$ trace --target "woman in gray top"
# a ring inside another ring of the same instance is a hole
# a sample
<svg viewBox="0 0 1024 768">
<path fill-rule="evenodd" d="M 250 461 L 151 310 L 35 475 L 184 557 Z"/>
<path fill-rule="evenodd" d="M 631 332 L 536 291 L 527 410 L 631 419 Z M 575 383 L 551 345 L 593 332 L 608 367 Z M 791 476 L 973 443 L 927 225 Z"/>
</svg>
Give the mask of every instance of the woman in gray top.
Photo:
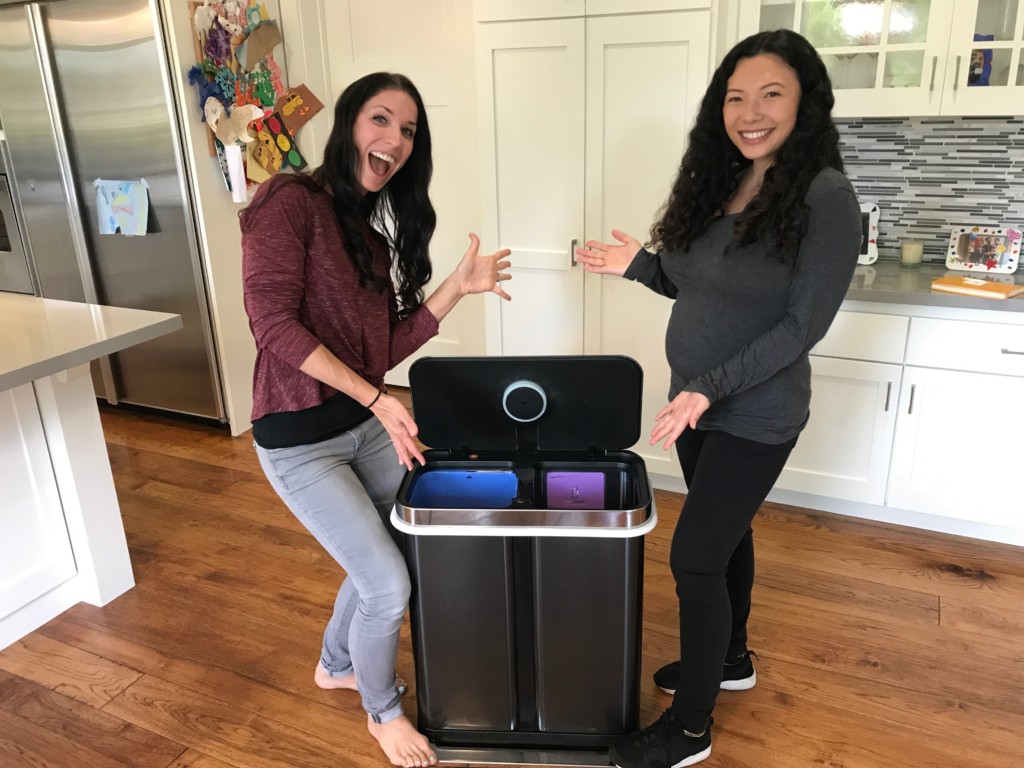
<svg viewBox="0 0 1024 768">
<path fill-rule="evenodd" d="M 666 352 L 671 371 L 669 402 L 657 415 L 650 443 L 675 444 L 689 492 L 671 543 L 670 561 L 680 604 L 680 659 L 656 672 L 655 683 L 674 696 L 671 708 L 650 727 L 616 741 L 609 754 L 618 768 L 679 768 L 703 761 L 711 753 L 711 715 L 719 689 L 745 690 L 757 681 L 745 639 L 755 565 L 751 521 L 780 473 L 809 415 L 810 385 L 809 349 L 826 334 L 849 286 L 859 250 L 861 231 L 859 205 L 843 170 L 831 109 L 835 101 L 826 69 L 812 46 L 797 33 L 784 30 L 756 34 L 733 47 L 711 78 L 668 202 L 652 229 L 649 250 L 624 232 L 612 230 L 617 245 L 591 241 L 576 254 L 589 272 L 625 276 L 675 300 L 667 329 Z"/>
</svg>

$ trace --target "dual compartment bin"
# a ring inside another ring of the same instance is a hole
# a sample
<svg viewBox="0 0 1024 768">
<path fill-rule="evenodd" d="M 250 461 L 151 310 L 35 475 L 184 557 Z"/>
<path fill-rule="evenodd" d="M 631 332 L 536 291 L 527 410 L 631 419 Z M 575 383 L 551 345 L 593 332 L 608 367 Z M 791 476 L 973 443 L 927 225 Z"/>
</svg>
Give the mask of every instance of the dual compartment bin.
<svg viewBox="0 0 1024 768">
<path fill-rule="evenodd" d="M 615 738 L 638 728 L 644 534 L 657 523 L 644 461 L 625 449 L 638 438 L 642 375 L 636 362 L 622 357 L 424 358 L 411 367 L 410 382 L 420 437 L 426 444 L 461 446 L 424 452 L 428 464 L 409 473 L 400 488 L 392 521 L 405 534 L 405 551 L 413 585 L 411 613 L 417 688 L 418 727 L 437 747 L 472 750 L 604 750 Z"/>
</svg>

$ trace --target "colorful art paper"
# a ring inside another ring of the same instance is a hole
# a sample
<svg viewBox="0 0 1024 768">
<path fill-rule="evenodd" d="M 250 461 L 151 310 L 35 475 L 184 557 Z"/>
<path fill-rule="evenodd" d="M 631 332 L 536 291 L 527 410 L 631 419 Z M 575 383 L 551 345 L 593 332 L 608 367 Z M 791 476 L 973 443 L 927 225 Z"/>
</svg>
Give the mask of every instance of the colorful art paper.
<svg viewBox="0 0 1024 768">
<path fill-rule="evenodd" d="M 214 132 L 216 137 L 226 146 L 237 142 L 246 143 L 255 140 L 248 130 L 249 124 L 263 117 L 264 112 L 261 107 L 250 104 L 232 107 L 230 115 L 216 99 L 209 99 L 205 113 L 207 123 Z"/>
<path fill-rule="evenodd" d="M 307 86 L 303 84 L 290 89 L 282 98 L 278 99 L 275 105 L 275 111 L 279 113 L 288 131 L 294 136 L 301 127 L 325 107 L 312 93 Z"/>
<path fill-rule="evenodd" d="M 262 128 L 258 130 L 260 134 L 269 134 L 282 158 L 281 164 L 290 166 L 299 171 L 306 166 L 306 162 L 294 142 L 285 125 L 280 113 L 276 112 L 265 119 Z M 262 139 L 258 134 L 257 140 Z"/>
<path fill-rule="evenodd" d="M 99 234 L 122 234 L 126 236 L 142 236 L 146 234 L 149 214 L 148 183 L 144 177 L 138 180 L 105 180 L 97 178 L 94 183 L 97 192 L 96 203 Z"/>
<path fill-rule="evenodd" d="M 282 41 L 282 37 L 275 21 L 266 21 L 249 31 L 248 35 L 243 44 L 244 50 L 236 50 L 236 56 L 247 71 L 253 70 L 259 62 L 277 46 Z"/>
</svg>

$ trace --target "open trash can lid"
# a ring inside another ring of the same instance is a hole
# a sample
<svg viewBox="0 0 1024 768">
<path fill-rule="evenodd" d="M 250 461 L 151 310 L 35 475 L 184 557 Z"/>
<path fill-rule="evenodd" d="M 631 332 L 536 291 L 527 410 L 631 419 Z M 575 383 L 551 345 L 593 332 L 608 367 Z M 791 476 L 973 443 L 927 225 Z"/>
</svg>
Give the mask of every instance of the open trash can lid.
<svg viewBox="0 0 1024 768">
<path fill-rule="evenodd" d="M 410 367 L 409 376 L 414 413 L 421 441 L 432 448 L 447 449 L 467 448 L 473 451 L 531 449 L 541 451 L 620 450 L 634 445 L 640 436 L 643 372 L 636 360 L 623 356 L 547 356 L 541 357 L 424 357 Z"/>
</svg>

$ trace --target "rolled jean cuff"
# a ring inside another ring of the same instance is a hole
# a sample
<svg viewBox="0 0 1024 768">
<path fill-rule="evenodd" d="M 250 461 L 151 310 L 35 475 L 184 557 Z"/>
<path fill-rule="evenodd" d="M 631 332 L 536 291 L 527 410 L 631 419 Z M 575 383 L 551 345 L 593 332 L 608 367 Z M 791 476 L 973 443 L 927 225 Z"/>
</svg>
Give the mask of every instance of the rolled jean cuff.
<svg viewBox="0 0 1024 768">
<path fill-rule="evenodd" d="M 321 657 L 318 666 L 328 677 L 335 678 L 350 677 L 354 675 L 354 669 L 351 664 L 341 671 L 336 671 L 329 668 Z"/>
<path fill-rule="evenodd" d="M 368 713 L 372 721 L 378 724 L 384 724 L 403 716 L 404 712 L 400 702 L 399 703 L 379 714 Z"/>
</svg>

